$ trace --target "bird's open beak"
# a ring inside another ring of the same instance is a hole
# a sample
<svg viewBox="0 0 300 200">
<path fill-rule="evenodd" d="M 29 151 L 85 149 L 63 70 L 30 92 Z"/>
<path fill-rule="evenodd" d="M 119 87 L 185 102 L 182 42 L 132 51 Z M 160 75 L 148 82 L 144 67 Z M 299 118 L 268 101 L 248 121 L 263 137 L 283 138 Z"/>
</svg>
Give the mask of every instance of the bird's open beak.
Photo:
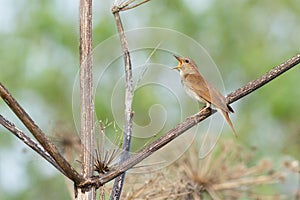
<svg viewBox="0 0 300 200">
<path fill-rule="evenodd" d="M 182 62 L 183 64 L 182 58 L 181 58 L 178 56 L 174 55 L 174 56 L 178 61 L 179 62 L 177 66 L 172 69 L 174 69 L 179 70 L 182 66 Z"/>
</svg>

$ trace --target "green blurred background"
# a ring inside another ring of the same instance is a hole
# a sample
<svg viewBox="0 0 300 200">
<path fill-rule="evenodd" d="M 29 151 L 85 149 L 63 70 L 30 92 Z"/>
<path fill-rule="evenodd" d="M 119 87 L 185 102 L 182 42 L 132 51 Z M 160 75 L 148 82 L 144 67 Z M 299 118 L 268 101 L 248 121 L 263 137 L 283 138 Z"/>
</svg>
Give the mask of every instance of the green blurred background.
<svg viewBox="0 0 300 200">
<path fill-rule="evenodd" d="M 300 5 L 296 0 L 280 1 L 244 1 L 172 0 L 158 1 L 154 0 L 133 10 L 121 14 L 126 30 L 144 27 L 159 27 L 173 29 L 191 37 L 204 47 L 217 65 L 228 93 L 256 78 L 299 52 L 300 42 Z M 32 1 L 0 0 L 0 80 L 27 111 L 41 128 L 50 136 L 64 127 L 69 127 L 69 131 L 76 132 L 72 109 L 72 93 L 74 81 L 79 67 L 78 44 L 78 1 L 56 1 L 36 0 Z M 296 67 L 280 77 L 234 104 L 235 113 L 232 117 L 233 123 L 238 133 L 238 143 L 257 148 L 258 158 L 265 157 L 279 161 L 284 157 L 290 157 L 299 160 L 300 128 L 299 84 L 300 70 Z M 0 132 L 0 198 L 5 200 L 22 199 L 40 199 L 41 195 L 45 199 L 70 199 L 63 177 L 22 143 L 1 127 Z M 95 1 L 93 5 L 93 43 L 94 47 L 116 33 L 115 23 L 110 8 L 113 2 L 107 1 Z M 134 102 L 135 109 L 147 113 L 150 104 L 160 104 L 160 98 L 149 90 L 149 96 L 137 93 Z M 95 100 L 98 119 L 114 121 L 110 108 L 110 102 L 105 101 L 105 92 Z M 1 114 L 13 122 L 22 130 L 26 130 L 2 101 L 0 104 Z M 157 57 L 155 61 L 172 66 L 176 64 L 172 57 Z M 167 130 L 180 121 L 175 114 L 173 118 L 168 118 Z M 137 113 L 137 123 L 144 124 L 149 123 L 149 118 Z M 232 137 L 227 126 L 221 138 Z M 124 73 L 119 69 L 112 69 L 112 73 Z M 170 110 L 177 110 L 174 105 Z"/>
</svg>

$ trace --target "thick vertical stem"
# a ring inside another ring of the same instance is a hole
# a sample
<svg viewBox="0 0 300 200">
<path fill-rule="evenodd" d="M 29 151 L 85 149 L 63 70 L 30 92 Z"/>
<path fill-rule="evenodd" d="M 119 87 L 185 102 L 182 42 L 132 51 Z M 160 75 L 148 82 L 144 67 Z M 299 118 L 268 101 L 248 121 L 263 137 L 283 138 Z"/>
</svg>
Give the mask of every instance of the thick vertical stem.
<svg viewBox="0 0 300 200">
<path fill-rule="evenodd" d="M 93 174 L 93 170 L 94 162 L 93 158 L 94 130 L 94 107 L 93 96 L 92 73 L 92 57 L 91 53 L 92 49 L 92 0 L 80 0 L 80 65 L 80 90 L 81 124 L 81 131 L 82 151 L 81 149 L 82 157 L 82 173 L 85 178 L 91 177 Z M 79 190 L 79 199 L 87 200 L 91 200 L 96 199 L 95 192 L 95 188 L 91 186 L 91 189 L 83 193 Z"/>
</svg>

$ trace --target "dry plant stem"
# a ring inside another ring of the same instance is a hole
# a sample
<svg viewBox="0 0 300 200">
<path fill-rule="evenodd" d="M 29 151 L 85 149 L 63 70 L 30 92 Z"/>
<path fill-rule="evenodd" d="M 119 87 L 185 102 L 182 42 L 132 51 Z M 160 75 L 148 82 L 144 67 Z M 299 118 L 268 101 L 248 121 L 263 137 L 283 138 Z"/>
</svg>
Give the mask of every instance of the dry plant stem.
<svg viewBox="0 0 300 200">
<path fill-rule="evenodd" d="M 74 181 L 74 183 L 78 184 L 84 180 L 84 178 L 73 169 L 73 168 L 64 158 L 59 152 L 57 148 L 54 145 L 46 136 L 43 132 L 35 123 L 25 111 L 17 102 L 0 82 L 0 93 L 1 97 L 27 128 L 33 135 L 41 145 L 49 154 L 55 161 L 60 168 L 64 171 L 67 177 Z"/>
<path fill-rule="evenodd" d="M 121 20 L 119 13 L 120 12 L 114 12 L 114 7 L 112 10 L 116 23 L 121 43 L 121 45 L 123 53 L 125 68 L 126 85 L 125 92 L 125 118 L 124 135 L 122 147 L 122 151 L 120 163 L 123 163 L 129 156 L 130 147 L 132 131 L 132 115 L 133 117 L 132 108 L 133 91 L 132 80 L 132 69 L 129 50 Z M 116 178 L 114 184 L 110 198 L 111 200 L 116 199 L 120 199 L 121 194 L 124 181 L 125 177 L 125 170 L 124 173 Z"/>
<path fill-rule="evenodd" d="M 278 66 L 275 67 L 261 77 L 255 80 L 251 81 L 244 86 L 231 93 L 227 96 L 227 100 L 230 104 L 241 98 L 261 87 L 272 80 L 288 70 L 296 65 L 300 63 L 300 53 L 299 53 L 294 56 L 288 60 Z"/>
<path fill-rule="evenodd" d="M 151 0 L 144 0 L 140 2 L 133 5 L 129 6 L 133 1 L 127 1 L 129 2 L 125 4 L 120 7 L 118 7 L 119 12 L 120 11 L 123 11 L 135 8 L 141 5 L 150 1 Z"/>
<path fill-rule="evenodd" d="M 81 113 L 81 136 L 83 159 L 83 176 L 88 177 L 92 176 L 93 170 L 93 144 L 94 122 L 94 107 L 92 91 L 92 69 L 91 48 L 92 50 L 91 31 L 91 1 L 81 0 L 80 3 L 80 64 L 80 91 Z"/>
<path fill-rule="evenodd" d="M 112 179 L 116 176 L 122 172 L 126 171 L 146 158 L 180 135 L 201 121 L 202 121 L 212 114 L 216 112 L 216 111 L 208 109 L 206 109 L 201 111 L 201 113 L 198 113 L 189 117 L 183 122 L 179 124 L 174 128 L 172 129 L 167 133 L 151 144 L 147 146 L 135 154 L 131 156 L 128 160 L 124 161 L 120 166 L 115 166 L 117 170 L 109 172 L 98 179 L 102 182 L 105 183 Z"/>
<path fill-rule="evenodd" d="M 215 189 L 213 190 L 223 190 L 235 188 L 239 188 L 243 186 L 252 185 L 250 186 L 257 185 L 261 185 L 266 183 L 270 183 L 277 182 L 273 179 L 277 178 L 277 179 L 283 176 L 282 175 L 281 173 L 276 173 L 272 175 L 264 175 L 253 178 L 246 178 L 230 182 L 223 183 L 219 184 L 215 184 L 211 186 Z"/>
<path fill-rule="evenodd" d="M 81 141 L 82 169 L 82 175 L 86 178 L 93 176 L 94 156 L 93 158 L 94 148 L 94 110 L 92 76 L 92 54 L 91 56 L 92 48 L 92 0 L 80 0 L 79 10 L 80 16 L 79 30 L 80 34 L 80 44 L 79 48 L 80 58 L 80 99 L 81 121 Z M 95 192 L 95 188 L 92 187 L 84 191 L 79 191 L 79 199 L 91 200 L 96 198 Z"/>
<path fill-rule="evenodd" d="M 24 133 L 20 130 L 12 123 L 6 119 L 0 114 L 0 124 L 17 137 L 33 150 L 43 157 L 45 159 L 61 172 L 63 174 L 66 176 L 65 172 L 64 172 L 50 155 L 38 144 Z"/>
<path fill-rule="evenodd" d="M 202 121 L 214 113 L 215 113 L 215 109 L 211 111 L 207 109 L 205 109 L 200 112 L 187 118 L 185 121 L 179 124 L 174 128 L 167 133 L 156 141 L 147 146 L 132 156 L 124 162 L 119 166 L 115 166 L 115 170 L 113 170 L 99 177 L 95 177 L 92 179 L 87 181 L 79 186 L 84 187 L 90 185 L 95 185 L 99 187 L 109 181 L 118 176 L 135 165 L 139 163 L 146 158 L 183 133 L 201 121 Z M 250 82 L 244 86 L 231 93 L 227 98 L 227 102 L 231 103 L 239 99 L 261 87 L 273 79 L 277 77 L 289 69 L 290 69 L 300 63 L 300 52 L 294 56 L 280 65 L 272 69 L 268 72 L 259 78 Z"/>
</svg>

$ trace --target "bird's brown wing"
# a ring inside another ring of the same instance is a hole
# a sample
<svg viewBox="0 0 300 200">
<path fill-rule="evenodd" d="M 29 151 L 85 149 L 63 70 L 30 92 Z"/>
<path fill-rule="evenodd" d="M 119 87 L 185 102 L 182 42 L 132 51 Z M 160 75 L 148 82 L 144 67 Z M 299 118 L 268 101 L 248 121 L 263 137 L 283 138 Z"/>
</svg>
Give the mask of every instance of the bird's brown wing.
<svg viewBox="0 0 300 200">
<path fill-rule="evenodd" d="M 209 91 L 209 90 L 205 81 L 203 77 L 199 74 L 186 74 L 184 78 L 186 86 L 196 93 L 199 96 L 206 101 L 210 103 L 211 103 L 211 97 Z"/>
<path fill-rule="evenodd" d="M 206 101 L 210 103 L 216 107 L 227 112 L 233 112 L 232 108 L 227 105 L 225 98 L 220 92 L 204 80 L 204 78 L 199 74 L 187 74 L 185 78 L 186 78 L 187 81 L 186 82 L 188 87 L 193 90 L 196 94 Z M 190 84 L 193 83 L 195 84 Z"/>
</svg>

